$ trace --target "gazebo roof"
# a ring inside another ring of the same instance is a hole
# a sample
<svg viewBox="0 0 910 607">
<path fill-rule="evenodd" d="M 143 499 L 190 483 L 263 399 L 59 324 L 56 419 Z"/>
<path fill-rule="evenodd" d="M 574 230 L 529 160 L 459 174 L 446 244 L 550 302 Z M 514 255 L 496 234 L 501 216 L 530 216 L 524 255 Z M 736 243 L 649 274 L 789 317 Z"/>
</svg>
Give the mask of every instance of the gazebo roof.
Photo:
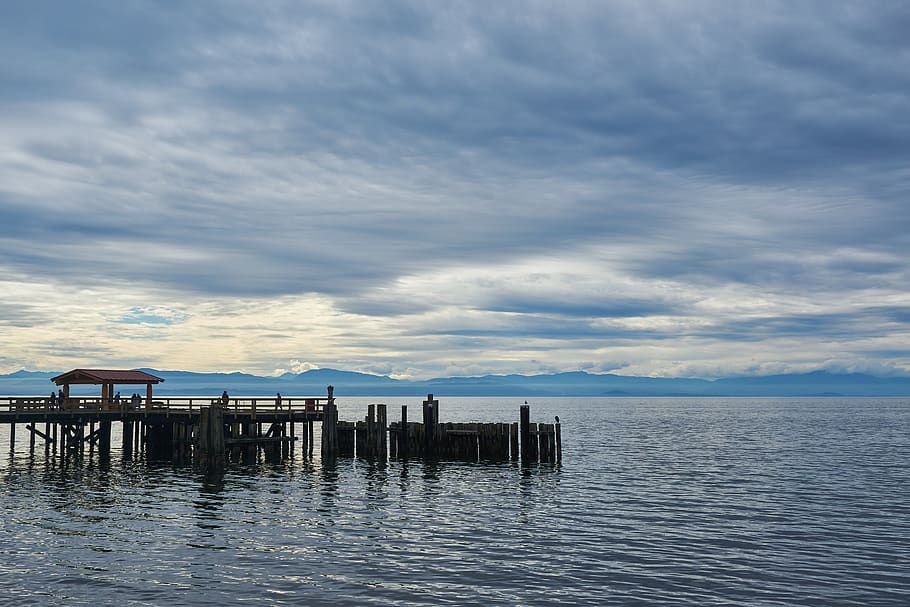
<svg viewBox="0 0 910 607">
<path fill-rule="evenodd" d="M 77 384 L 155 384 L 165 381 L 164 379 L 139 370 L 107 370 L 85 369 L 74 369 L 51 379 L 56 385 Z"/>
</svg>

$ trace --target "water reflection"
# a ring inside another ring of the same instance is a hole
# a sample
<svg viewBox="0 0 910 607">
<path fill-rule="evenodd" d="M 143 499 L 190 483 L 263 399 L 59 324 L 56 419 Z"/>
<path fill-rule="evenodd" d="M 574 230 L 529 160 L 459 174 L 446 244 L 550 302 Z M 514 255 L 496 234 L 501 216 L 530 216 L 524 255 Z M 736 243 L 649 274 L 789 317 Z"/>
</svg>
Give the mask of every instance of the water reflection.
<svg viewBox="0 0 910 607">
<path fill-rule="evenodd" d="M 843 406 L 798 402 L 601 399 L 595 402 L 554 401 L 550 406 L 570 429 L 563 466 L 548 464 L 379 461 L 339 458 L 332 462 L 302 456 L 278 463 L 232 462 L 213 475 L 191 467 L 147 463 L 141 452 L 130 462 L 115 449 L 112 458 L 26 455 L 24 447 L 8 458 L 8 443 L 0 456 L 0 504 L 4 542 L 0 549 L 0 595 L 24 604 L 121 605 L 125 604 L 422 605 L 783 605 L 809 602 L 820 605 L 903 605 L 910 590 L 903 548 L 910 533 L 910 469 L 907 465 L 910 404 Z M 477 416 L 494 415 L 477 406 Z"/>
<path fill-rule="evenodd" d="M 337 458 L 328 458 L 322 462 L 319 472 L 320 481 L 319 494 L 321 498 L 319 507 L 316 510 L 326 515 L 325 519 L 329 524 L 333 524 L 332 515 L 336 508 L 336 502 L 339 490 L 340 475 L 339 462 Z"/>
<path fill-rule="evenodd" d="M 221 513 L 225 500 L 223 493 L 225 489 L 225 468 L 217 467 L 203 472 L 201 476 L 201 483 L 197 499 L 193 503 L 195 513 L 198 518 L 197 526 L 203 529 L 216 529 L 221 527 Z"/>
</svg>

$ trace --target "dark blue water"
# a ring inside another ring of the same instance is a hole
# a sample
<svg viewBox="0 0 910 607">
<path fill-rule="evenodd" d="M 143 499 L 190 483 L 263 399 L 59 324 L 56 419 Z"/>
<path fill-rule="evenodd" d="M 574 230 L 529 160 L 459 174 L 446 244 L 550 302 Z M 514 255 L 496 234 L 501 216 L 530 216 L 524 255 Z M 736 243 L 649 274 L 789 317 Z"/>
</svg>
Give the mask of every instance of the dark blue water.
<svg viewBox="0 0 910 607">
<path fill-rule="evenodd" d="M 11 456 L 5 426 L 0 441 L 0 604 L 33 605 L 805 605 L 909 605 L 910 594 L 910 399 L 627 399 L 607 398 L 531 401 L 533 421 L 550 421 L 557 413 L 563 421 L 564 459 L 558 465 L 379 463 L 341 458 L 332 466 L 299 454 L 281 464 L 232 465 L 222 473 L 208 475 L 190 467 L 122 460 L 116 447 L 109 460 L 45 458 L 43 449 L 30 457 L 22 428 Z M 441 399 L 441 419 L 448 421 L 517 421 L 518 399 Z M 382 399 L 339 399 L 341 419 L 362 419 L 366 404 Z M 420 399 L 388 399 L 391 421 L 404 401 L 414 411 Z"/>
</svg>

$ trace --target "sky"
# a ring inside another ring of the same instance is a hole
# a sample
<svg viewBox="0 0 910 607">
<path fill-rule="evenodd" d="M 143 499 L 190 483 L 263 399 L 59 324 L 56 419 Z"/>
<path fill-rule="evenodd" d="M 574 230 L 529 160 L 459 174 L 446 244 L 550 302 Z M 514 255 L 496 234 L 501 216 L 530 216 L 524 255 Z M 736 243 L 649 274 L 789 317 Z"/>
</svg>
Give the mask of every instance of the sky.
<svg viewBox="0 0 910 607">
<path fill-rule="evenodd" d="M 581 371 L 662 377 L 716 377 L 830 370 L 902 375 L 910 368 L 910 4 L 890 1 L 611 1 L 383 2 L 81 1 L 5 0 L 0 12 L 0 371 L 138 367 L 275 374 L 327 367 L 413 379 L 458 375 Z"/>
</svg>

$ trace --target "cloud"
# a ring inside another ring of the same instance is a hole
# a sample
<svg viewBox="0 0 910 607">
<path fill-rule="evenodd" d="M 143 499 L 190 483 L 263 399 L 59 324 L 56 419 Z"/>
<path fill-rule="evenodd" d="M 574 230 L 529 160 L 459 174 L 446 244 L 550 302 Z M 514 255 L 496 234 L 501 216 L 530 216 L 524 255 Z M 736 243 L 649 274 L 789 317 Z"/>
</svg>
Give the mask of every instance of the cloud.
<svg viewBox="0 0 910 607">
<path fill-rule="evenodd" d="M 156 336 L 176 360 L 236 368 L 287 369 L 289 359 L 342 368 L 344 364 L 413 376 L 447 369 L 576 368 L 593 360 L 629 361 L 623 372 L 678 373 L 778 364 L 825 364 L 833 341 L 845 361 L 886 357 L 884 364 L 910 369 L 910 360 L 889 342 L 906 335 L 909 145 L 907 8 L 891 3 L 694 2 L 645 6 L 632 2 L 459 4 L 280 2 L 254 7 L 212 2 L 54 5 L 9 2 L 0 9 L 0 213 L 0 277 L 9 276 L 16 295 L 0 296 L 3 323 L 21 359 L 43 369 L 51 363 L 29 349 L 40 324 L 66 292 L 67 331 L 87 336 L 117 318 L 116 348 L 84 351 L 87 358 L 112 356 L 131 340 Z M 287 344 L 256 361 L 258 339 Z M 806 354 L 775 341 L 801 337 Z M 236 347 L 215 352 L 205 341 L 227 340 Z M 80 294 L 79 288 L 106 294 L 111 305 Z"/>
<path fill-rule="evenodd" d="M 181 311 L 155 306 L 148 307 L 133 307 L 117 321 L 122 323 L 129 324 L 170 325 L 184 321 L 188 319 L 189 315 Z"/>
</svg>

